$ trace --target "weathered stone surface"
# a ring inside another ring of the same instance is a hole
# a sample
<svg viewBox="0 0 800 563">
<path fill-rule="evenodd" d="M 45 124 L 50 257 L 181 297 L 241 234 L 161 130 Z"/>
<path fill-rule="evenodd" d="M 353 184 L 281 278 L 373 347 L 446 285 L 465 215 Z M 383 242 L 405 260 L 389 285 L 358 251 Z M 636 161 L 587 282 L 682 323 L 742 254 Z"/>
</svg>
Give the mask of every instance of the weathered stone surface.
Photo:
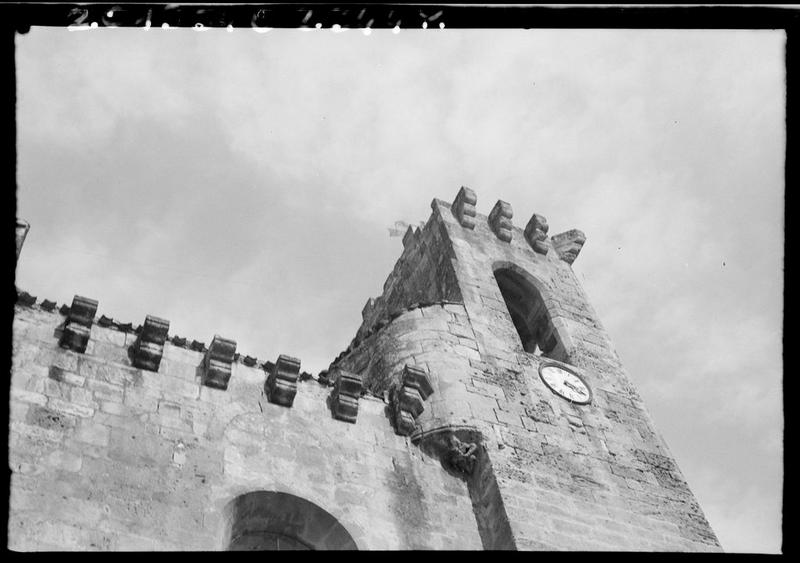
<svg viewBox="0 0 800 563">
<path fill-rule="evenodd" d="M 231 377 L 233 360 L 236 348 L 236 342 L 219 336 L 215 335 L 203 359 L 203 370 L 202 381 L 204 385 L 219 389 L 227 389 L 230 378 Z"/>
<path fill-rule="evenodd" d="M 89 340 L 93 319 L 98 307 L 98 301 L 76 295 L 73 300 L 63 331 L 59 344 L 63 347 L 81 353 L 85 353 Z"/>
<path fill-rule="evenodd" d="M 132 362 L 134 366 L 139 368 L 157 372 L 163 355 L 164 346 L 169 330 L 169 321 L 153 316 L 147 315 L 142 329 L 135 344 L 133 346 L 132 354 L 133 358 Z"/>
</svg>

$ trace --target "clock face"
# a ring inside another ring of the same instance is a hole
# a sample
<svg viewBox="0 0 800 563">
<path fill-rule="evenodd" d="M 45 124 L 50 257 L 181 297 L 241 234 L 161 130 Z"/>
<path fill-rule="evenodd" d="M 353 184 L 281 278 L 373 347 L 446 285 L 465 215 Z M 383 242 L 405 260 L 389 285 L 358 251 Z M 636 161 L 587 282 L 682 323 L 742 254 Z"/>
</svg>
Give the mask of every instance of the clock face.
<svg viewBox="0 0 800 563">
<path fill-rule="evenodd" d="M 574 403 L 581 404 L 586 404 L 591 402 L 592 394 L 589 387 L 580 376 L 559 366 L 551 364 L 544 364 L 540 366 L 539 372 L 542 381 L 556 394 Z"/>
</svg>

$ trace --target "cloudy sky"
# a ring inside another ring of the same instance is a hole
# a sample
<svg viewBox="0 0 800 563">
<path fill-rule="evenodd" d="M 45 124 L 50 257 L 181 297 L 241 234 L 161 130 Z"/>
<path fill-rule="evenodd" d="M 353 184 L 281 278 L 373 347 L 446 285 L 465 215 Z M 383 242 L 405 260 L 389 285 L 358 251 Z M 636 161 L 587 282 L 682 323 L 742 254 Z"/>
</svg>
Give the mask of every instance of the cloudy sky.
<svg viewBox="0 0 800 563">
<path fill-rule="evenodd" d="M 32 224 L 18 267 L 17 286 L 39 297 L 69 304 L 76 293 L 100 300 L 99 314 L 137 324 L 149 313 L 171 320 L 171 333 L 207 342 L 216 334 L 237 340 L 239 352 L 272 361 L 281 353 L 299 356 L 306 371 L 323 370 L 354 336 L 365 300 L 378 295 L 403 246 L 388 233 L 395 220 L 416 223 L 428 219 L 432 197 L 452 200 L 461 184 L 477 191 L 479 212 L 486 214 L 498 198 L 511 203 L 519 227 L 535 212 L 546 215 L 553 234 L 576 227 L 589 237 L 574 268 L 726 551 L 777 552 L 780 548 L 783 437 L 781 336 L 783 279 L 785 100 L 783 31 L 449 30 L 300 31 L 99 29 L 77 32 L 37 27 L 17 39 L 18 215 Z"/>
</svg>

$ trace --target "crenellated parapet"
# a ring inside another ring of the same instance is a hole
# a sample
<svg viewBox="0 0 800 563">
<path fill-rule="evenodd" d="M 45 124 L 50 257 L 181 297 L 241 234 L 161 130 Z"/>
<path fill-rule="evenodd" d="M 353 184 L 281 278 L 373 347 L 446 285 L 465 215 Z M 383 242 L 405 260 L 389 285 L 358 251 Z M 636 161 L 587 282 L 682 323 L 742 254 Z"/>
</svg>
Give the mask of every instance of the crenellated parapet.
<svg viewBox="0 0 800 563">
<path fill-rule="evenodd" d="M 434 392 L 429 379 L 425 371 L 417 367 L 406 365 L 403 370 L 400 380 L 389 389 L 389 398 L 395 429 L 398 434 L 408 436 L 412 434 L 416 427 L 416 420 L 424 409 L 424 401 Z"/>
<path fill-rule="evenodd" d="M 511 243 L 514 239 L 514 231 L 521 231 L 512 224 L 513 210 L 511 204 L 499 199 L 486 217 L 476 212 L 477 196 L 473 190 L 462 187 L 451 205 L 435 199 L 432 206 L 449 206 L 452 214 L 460 225 L 477 233 L 476 225 L 485 219 L 491 233 L 503 243 Z M 533 213 L 522 232 L 522 238 L 535 253 L 546 256 L 551 247 L 555 248 L 558 258 L 569 264 L 573 263 L 586 239 L 585 235 L 582 231 L 575 229 L 548 238 L 549 225 L 544 215 Z"/>
<path fill-rule="evenodd" d="M 67 348 L 79 353 L 85 353 L 90 337 L 91 329 L 98 305 L 98 301 L 84 297 L 76 295 L 71 305 L 59 344 L 62 348 Z M 53 306 L 51 310 L 55 308 L 55 304 L 53 301 Z"/>
<path fill-rule="evenodd" d="M 95 322 L 96 306 L 93 300 L 77 296 L 71 307 L 64 304 L 59 307 L 54 300 L 42 299 L 37 305 L 37 297 L 23 291 L 18 291 L 16 304 L 20 306 L 50 313 L 57 312 L 66 318 L 60 341 L 65 348 L 72 349 L 73 345 L 88 346 L 92 325 L 123 334 L 125 338 L 112 340 L 124 343 L 130 335 L 136 335 L 136 339 L 128 348 L 127 357 L 132 367 L 154 372 L 159 372 L 167 343 L 172 347 L 202 354 L 199 363 L 202 385 L 226 390 L 231 377 L 233 363 L 239 363 L 246 367 L 262 369 L 269 377 L 280 366 L 276 378 L 281 381 L 274 385 L 282 388 L 280 392 L 287 406 L 292 406 L 287 397 L 293 382 L 311 380 L 315 378 L 311 373 L 298 371 L 294 375 L 291 368 L 287 369 L 285 360 L 289 356 L 280 356 L 278 364 L 268 361 L 261 361 L 257 357 L 236 352 L 236 342 L 216 335 L 209 346 L 203 342 L 176 335 L 169 335 L 170 321 L 148 314 L 143 325 L 119 321 L 102 313 Z M 276 395 L 276 404 L 282 404 Z M 294 361 L 299 365 L 299 360 L 289 358 Z"/>
<path fill-rule="evenodd" d="M 132 349 L 132 362 L 134 366 L 145 370 L 157 372 L 163 355 L 164 347 L 168 335 L 169 327 L 169 321 L 163 319 L 155 316 L 147 315 L 144 324 Z"/>
</svg>

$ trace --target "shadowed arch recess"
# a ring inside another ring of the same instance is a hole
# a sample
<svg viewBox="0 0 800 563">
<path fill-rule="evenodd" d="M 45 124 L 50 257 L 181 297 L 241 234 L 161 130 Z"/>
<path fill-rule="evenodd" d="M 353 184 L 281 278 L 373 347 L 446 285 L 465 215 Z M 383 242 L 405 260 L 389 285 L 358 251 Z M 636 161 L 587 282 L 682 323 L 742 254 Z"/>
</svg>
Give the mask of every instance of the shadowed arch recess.
<svg viewBox="0 0 800 563">
<path fill-rule="evenodd" d="M 526 352 L 566 362 L 568 356 L 553 324 L 539 288 L 514 266 L 497 264 L 493 273 L 523 347 Z"/>
<path fill-rule="evenodd" d="M 225 518 L 227 525 L 227 533 L 224 549 L 231 550 L 358 550 L 357 546 L 351 535 L 334 516 L 312 502 L 291 494 L 271 491 L 254 491 L 236 497 L 225 507 Z"/>
</svg>

